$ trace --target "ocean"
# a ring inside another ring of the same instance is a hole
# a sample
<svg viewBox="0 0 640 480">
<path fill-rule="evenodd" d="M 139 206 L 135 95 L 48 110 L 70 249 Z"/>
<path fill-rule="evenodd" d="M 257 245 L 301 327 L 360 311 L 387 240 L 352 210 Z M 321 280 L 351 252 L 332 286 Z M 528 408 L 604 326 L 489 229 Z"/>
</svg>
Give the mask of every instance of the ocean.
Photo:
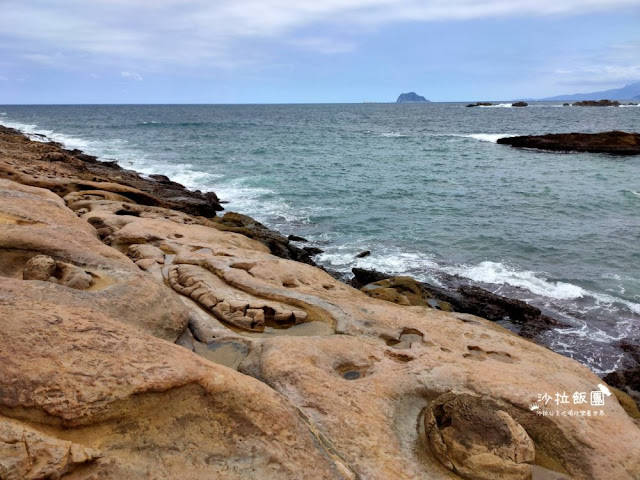
<svg viewBox="0 0 640 480">
<path fill-rule="evenodd" d="M 407 275 L 440 285 L 454 278 L 536 305 L 548 314 L 569 324 L 571 328 L 550 330 L 539 340 L 554 350 L 582 362 L 599 374 L 615 370 L 621 363 L 620 339 L 640 340 L 640 157 L 618 157 L 600 154 L 554 153 L 517 149 L 496 144 L 498 138 L 511 135 L 619 130 L 640 132 L 640 107 L 596 108 L 564 107 L 559 103 L 535 103 L 523 109 L 505 103 L 490 107 L 465 108 L 463 103 L 420 104 L 213 105 L 0 106 L 0 124 L 39 134 L 147 174 L 162 173 L 193 189 L 216 192 L 229 210 L 245 213 L 286 234 L 300 235 L 324 251 L 315 260 L 331 269 L 347 273 L 354 266 Z M 362 250 L 371 250 L 370 257 L 355 259 Z"/>
</svg>

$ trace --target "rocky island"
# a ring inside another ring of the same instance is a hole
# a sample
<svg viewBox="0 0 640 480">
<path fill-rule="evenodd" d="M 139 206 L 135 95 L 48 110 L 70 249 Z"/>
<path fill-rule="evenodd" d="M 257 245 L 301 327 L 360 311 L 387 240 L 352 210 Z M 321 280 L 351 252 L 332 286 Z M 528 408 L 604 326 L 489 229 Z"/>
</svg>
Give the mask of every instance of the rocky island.
<svg viewBox="0 0 640 480">
<path fill-rule="evenodd" d="M 428 103 L 429 101 L 425 97 L 421 96 L 414 92 L 407 93 L 401 93 L 395 103 Z"/>
<path fill-rule="evenodd" d="M 640 414 L 629 396 L 608 386 L 587 368 L 473 314 L 450 311 L 472 298 L 481 303 L 481 291 L 438 298 L 405 278 L 382 278 L 371 272 L 355 272 L 360 285 L 348 286 L 314 265 L 309 252 L 243 214 L 228 212 L 221 216 L 221 201 L 212 193 L 192 192 L 162 176 L 148 178 L 52 142 L 31 140 L 15 130 L 0 130 L 0 476 L 3 480 L 62 479 L 360 479 L 640 479 Z M 545 402 L 546 396 L 600 391 L 605 400 L 596 408 L 584 404 L 585 415 L 568 415 L 568 405 Z M 523 312 L 522 322 L 540 313 L 485 297 L 504 310 L 475 306 L 477 314 L 513 315 L 514 307 Z"/>
<path fill-rule="evenodd" d="M 521 136 L 502 138 L 498 139 L 497 143 L 515 147 L 567 152 L 578 152 L 605 153 L 615 155 L 640 155 L 640 134 L 617 131 L 611 131 L 593 134 L 581 133 L 553 134 L 530 136 Z"/>
</svg>

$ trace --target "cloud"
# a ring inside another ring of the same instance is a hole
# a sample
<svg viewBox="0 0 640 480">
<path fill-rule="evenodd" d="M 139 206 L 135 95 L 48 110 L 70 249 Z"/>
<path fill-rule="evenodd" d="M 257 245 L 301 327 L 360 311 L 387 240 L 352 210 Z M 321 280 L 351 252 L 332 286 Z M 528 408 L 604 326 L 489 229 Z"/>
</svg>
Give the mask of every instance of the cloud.
<svg viewBox="0 0 640 480">
<path fill-rule="evenodd" d="M 558 85 L 605 86 L 613 87 L 637 81 L 640 77 L 640 41 L 630 41 L 630 42 L 614 44 L 596 51 L 587 52 L 570 59 L 563 59 L 563 65 L 552 71 Z"/>
<path fill-rule="evenodd" d="M 338 54 L 354 50 L 357 45 L 352 41 L 343 41 L 305 35 L 302 30 L 330 24 L 340 34 L 381 27 L 394 22 L 454 21 L 498 17 L 533 17 L 580 14 L 605 10 L 618 11 L 621 7 L 640 6 L 640 0 L 484 0 L 309 0 L 248 0 L 241 2 L 234 0 L 95 0 L 59 0 L 53 3 L 42 0 L 3 0 L 0 31 L 5 39 L 13 40 L 12 46 L 46 56 L 45 46 L 52 51 L 84 55 L 84 61 L 107 62 L 144 69 L 174 65 L 201 65 L 231 68 L 248 60 L 238 53 L 240 43 L 265 39 L 289 45 L 297 38 L 299 47 L 326 54 Z"/>
<path fill-rule="evenodd" d="M 139 74 L 134 72 L 123 71 L 122 73 L 121 71 L 121 77 L 128 79 L 131 79 L 137 81 L 142 81 L 143 77 Z"/>
</svg>

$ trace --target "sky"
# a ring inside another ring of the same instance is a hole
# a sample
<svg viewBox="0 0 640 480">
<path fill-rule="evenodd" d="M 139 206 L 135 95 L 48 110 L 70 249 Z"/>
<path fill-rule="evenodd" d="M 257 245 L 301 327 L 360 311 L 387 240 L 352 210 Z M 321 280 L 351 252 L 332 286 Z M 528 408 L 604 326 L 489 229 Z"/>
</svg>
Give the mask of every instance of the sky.
<svg viewBox="0 0 640 480">
<path fill-rule="evenodd" d="M 0 104 L 137 103 L 309 103 L 394 101 L 401 92 L 415 91 L 433 101 L 468 101 L 542 97 L 615 88 L 640 80 L 640 0 L 149 0 L 0 0 Z"/>
</svg>

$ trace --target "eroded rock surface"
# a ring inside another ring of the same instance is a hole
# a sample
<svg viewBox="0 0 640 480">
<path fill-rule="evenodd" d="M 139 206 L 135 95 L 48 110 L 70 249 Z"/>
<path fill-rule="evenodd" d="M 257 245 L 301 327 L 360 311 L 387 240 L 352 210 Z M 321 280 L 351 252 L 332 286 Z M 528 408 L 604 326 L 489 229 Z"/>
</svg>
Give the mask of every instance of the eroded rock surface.
<svg viewBox="0 0 640 480">
<path fill-rule="evenodd" d="M 614 396 L 607 397 L 597 416 L 541 415 L 557 410 L 538 402 L 542 393 L 597 391 L 602 381 L 586 368 L 515 335 L 492 322 L 467 313 L 449 313 L 431 307 L 422 286 L 398 279 L 375 286 L 401 294 L 408 302 L 391 302 L 372 297 L 340 282 L 317 267 L 274 256 L 263 240 L 216 228 L 210 220 L 148 202 L 144 195 L 138 204 L 129 188 L 47 190 L 0 180 L 0 310 L 0 474 L 7 476 L 85 480 L 100 478 L 358 479 L 555 478 L 632 480 L 640 478 L 640 429 Z M 36 461 L 17 443 L 18 436 L 41 450 Z M 73 272 L 91 283 L 68 284 Z M 50 165 L 64 164 L 68 158 L 49 155 Z M 15 161 L 13 165 L 29 172 L 30 166 Z M 66 185 L 79 184 L 71 175 Z"/>
</svg>

